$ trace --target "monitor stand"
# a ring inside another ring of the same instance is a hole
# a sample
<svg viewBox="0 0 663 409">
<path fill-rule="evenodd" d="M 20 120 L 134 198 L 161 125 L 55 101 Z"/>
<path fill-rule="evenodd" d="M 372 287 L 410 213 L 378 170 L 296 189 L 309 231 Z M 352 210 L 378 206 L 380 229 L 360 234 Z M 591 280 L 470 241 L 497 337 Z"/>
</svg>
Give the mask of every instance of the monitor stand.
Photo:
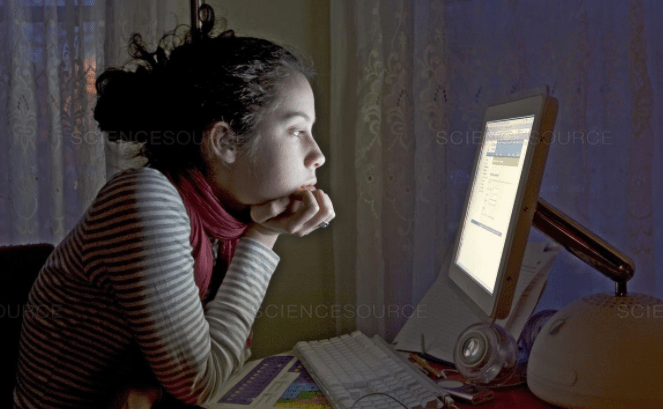
<svg viewBox="0 0 663 409">
<path fill-rule="evenodd" d="M 545 201 L 539 198 L 532 222 L 533 226 L 564 247 L 570 252 L 615 282 L 615 292 L 617 296 L 623 296 L 627 294 L 626 282 L 633 277 L 635 269 L 633 261 L 615 248 Z"/>
</svg>

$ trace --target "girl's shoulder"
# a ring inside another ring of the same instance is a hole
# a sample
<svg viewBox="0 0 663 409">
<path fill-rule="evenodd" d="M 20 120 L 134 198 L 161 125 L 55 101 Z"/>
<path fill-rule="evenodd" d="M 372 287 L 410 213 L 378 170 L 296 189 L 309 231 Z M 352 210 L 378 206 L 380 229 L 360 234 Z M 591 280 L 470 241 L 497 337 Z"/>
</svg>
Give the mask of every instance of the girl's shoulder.
<svg viewBox="0 0 663 409">
<path fill-rule="evenodd" d="M 160 171 L 156 169 L 148 167 L 138 167 L 124 170 L 117 173 L 110 179 L 108 183 L 110 184 L 117 180 L 123 180 L 128 178 L 132 178 L 138 181 L 147 180 L 154 180 L 169 181 L 167 177 Z"/>
<path fill-rule="evenodd" d="M 126 211 L 128 207 L 167 207 L 184 211 L 184 205 L 178 191 L 171 181 L 160 171 L 153 168 L 144 167 L 125 170 L 114 175 L 98 193 L 93 208 L 103 211 L 112 206 L 124 206 Z"/>
<path fill-rule="evenodd" d="M 160 171 L 156 169 L 147 167 L 139 167 L 125 170 L 117 173 L 110 179 L 102 189 L 102 191 L 107 190 L 134 190 L 138 191 L 151 190 L 154 188 L 165 188 L 175 193 L 177 192 L 176 188 L 168 178 Z"/>
</svg>

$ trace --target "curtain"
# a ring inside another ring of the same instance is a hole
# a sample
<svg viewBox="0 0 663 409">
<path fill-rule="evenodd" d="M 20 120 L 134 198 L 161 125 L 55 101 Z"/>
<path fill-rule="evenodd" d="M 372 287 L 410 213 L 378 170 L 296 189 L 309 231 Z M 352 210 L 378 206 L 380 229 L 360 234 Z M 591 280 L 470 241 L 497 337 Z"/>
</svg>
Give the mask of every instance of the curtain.
<svg viewBox="0 0 663 409">
<path fill-rule="evenodd" d="M 662 145 L 663 33 L 657 18 L 663 10 L 663 3 L 650 0 L 543 0 L 535 2 L 516 0 L 434 1 L 371 0 L 363 1 L 344 0 L 331 2 L 332 59 L 331 90 L 332 143 L 331 147 L 332 185 L 337 211 L 334 242 L 337 303 L 354 306 L 355 314 L 342 315 L 337 322 L 339 333 L 356 328 L 392 340 L 444 266 L 458 228 L 486 108 L 493 103 L 516 92 L 547 85 L 560 106 L 540 196 L 632 258 L 637 266 L 635 276 L 629 283 L 629 291 L 663 297 L 663 191 Z M 585 294 L 614 291 L 614 283 L 565 251 L 561 251 L 538 307 L 557 309 Z M 529 240 L 548 240 L 543 234 L 533 229 Z"/>
<path fill-rule="evenodd" d="M 139 31 L 149 44 L 153 44 L 167 30 L 174 28 L 177 23 L 175 0 L 154 2 L 146 0 L 0 0 L 0 111 L 0 192 L 0 243 L 15 244 L 42 242 L 57 244 L 73 228 L 105 182 L 115 171 L 133 164 L 127 162 L 126 155 L 136 148 L 130 145 L 108 144 L 96 126 L 92 113 L 96 98 L 95 79 L 107 66 L 124 64 L 128 61 L 127 46 L 130 35 Z"/>
</svg>

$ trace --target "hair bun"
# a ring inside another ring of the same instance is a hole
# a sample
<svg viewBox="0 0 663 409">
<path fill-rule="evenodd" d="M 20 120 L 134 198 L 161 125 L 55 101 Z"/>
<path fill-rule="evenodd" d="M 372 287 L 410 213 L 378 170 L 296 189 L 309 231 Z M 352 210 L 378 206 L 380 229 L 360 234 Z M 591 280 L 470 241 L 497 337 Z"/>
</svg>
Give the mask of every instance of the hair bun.
<svg viewBox="0 0 663 409">
<path fill-rule="evenodd" d="M 133 59 L 133 70 L 122 68 L 111 68 L 100 75 L 96 81 L 97 103 L 94 112 L 94 118 L 98 123 L 101 130 L 108 133 L 109 140 L 113 141 L 122 140 L 136 142 L 145 142 L 149 133 L 162 127 L 165 123 L 164 119 L 169 117 L 167 110 L 169 104 L 166 90 L 168 86 L 164 78 L 167 59 L 166 50 L 162 47 L 158 47 L 156 51 L 151 53 L 146 48 L 139 34 L 134 34 L 129 45 L 129 52 Z"/>
<path fill-rule="evenodd" d="M 143 134 L 154 128 L 155 122 L 155 112 L 159 112 L 159 107 L 162 96 L 158 86 L 155 86 L 155 78 L 143 67 L 139 67 L 135 72 L 118 70 L 109 70 L 103 73 L 97 80 L 97 92 L 98 98 L 94 113 L 94 117 L 98 122 L 100 130 L 108 132 L 109 141 L 124 140 L 136 142 L 144 142 L 147 136 Z"/>
</svg>

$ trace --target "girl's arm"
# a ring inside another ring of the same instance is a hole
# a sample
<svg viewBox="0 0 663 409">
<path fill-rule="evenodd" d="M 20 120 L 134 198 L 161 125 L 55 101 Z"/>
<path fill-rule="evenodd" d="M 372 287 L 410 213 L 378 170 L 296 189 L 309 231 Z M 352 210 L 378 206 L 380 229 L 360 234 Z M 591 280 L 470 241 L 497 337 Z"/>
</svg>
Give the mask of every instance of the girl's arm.
<svg viewBox="0 0 663 409">
<path fill-rule="evenodd" d="M 194 279 L 190 240 L 190 222 L 176 188 L 158 171 L 146 168 L 126 175 L 101 192 L 86 226 L 90 242 L 84 245 L 84 260 L 91 277 L 114 293 L 118 304 L 125 316 L 127 325 L 147 362 L 164 389 L 178 399 L 188 404 L 202 405 L 218 401 L 221 387 L 231 374 L 242 365 L 246 340 L 279 258 L 268 246 L 250 238 L 241 238 L 217 296 L 203 309 Z"/>
</svg>

